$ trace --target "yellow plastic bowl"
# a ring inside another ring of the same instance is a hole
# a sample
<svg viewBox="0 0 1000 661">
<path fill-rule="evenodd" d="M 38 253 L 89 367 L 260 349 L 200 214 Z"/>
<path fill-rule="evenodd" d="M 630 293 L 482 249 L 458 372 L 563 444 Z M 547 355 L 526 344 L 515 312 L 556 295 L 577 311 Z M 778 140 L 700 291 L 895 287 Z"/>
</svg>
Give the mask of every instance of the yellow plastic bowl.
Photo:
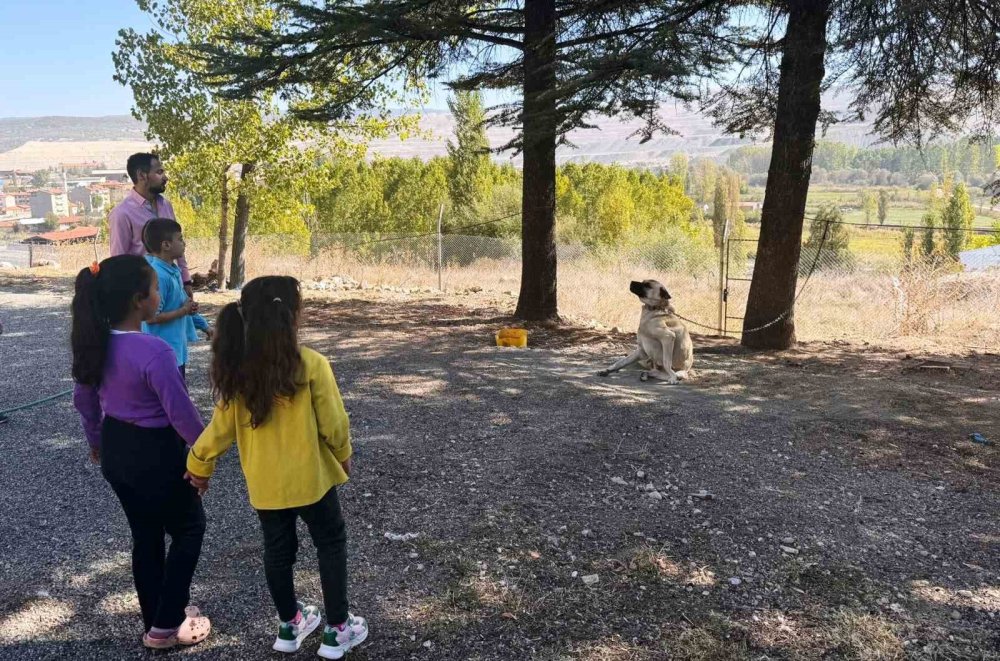
<svg viewBox="0 0 1000 661">
<path fill-rule="evenodd" d="M 508 347 L 525 348 L 527 344 L 528 333 L 526 329 L 511 328 L 500 329 L 496 334 L 496 343 L 498 347 Z"/>
</svg>

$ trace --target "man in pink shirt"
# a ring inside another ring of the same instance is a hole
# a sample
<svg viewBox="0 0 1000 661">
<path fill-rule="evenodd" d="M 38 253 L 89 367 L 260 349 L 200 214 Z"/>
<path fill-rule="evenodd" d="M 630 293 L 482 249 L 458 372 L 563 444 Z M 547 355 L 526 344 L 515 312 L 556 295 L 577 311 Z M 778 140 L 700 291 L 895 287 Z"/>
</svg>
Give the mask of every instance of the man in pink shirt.
<svg viewBox="0 0 1000 661">
<path fill-rule="evenodd" d="M 137 153 L 129 157 L 126 167 L 128 174 L 134 185 L 128 196 L 109 213 L 110 239 L 110 256 L 125 254 L 143 256 L 147 253 L 143 243 L 143 230 L 147 222 L 154 218 L 164 218 L 176 220 L 173 209 L 168 200 L 163 196 L 168 180 L 158 156 L 151 153 Z M 193 299 L 190 276 L 185 259 L 177 260 L 186 292 Z"/>
</svg>

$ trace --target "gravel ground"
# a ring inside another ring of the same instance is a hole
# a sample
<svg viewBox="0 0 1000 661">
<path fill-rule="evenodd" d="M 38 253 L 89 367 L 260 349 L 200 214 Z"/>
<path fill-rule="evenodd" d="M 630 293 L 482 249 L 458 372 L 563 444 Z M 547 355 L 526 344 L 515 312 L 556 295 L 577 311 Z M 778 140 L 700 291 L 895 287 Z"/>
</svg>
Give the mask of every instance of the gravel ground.
<svg viewBox="0 0 1000 661">
<path fill-rule="evenodd" d="M 355 479 L 341 493 L 350 533 L 351 591 L 355 612 L 370 617 L 372 637 L 353 659 L 998 659 L 997 613 L 1000 607 L 997 450 L 965 441 L 972 430 L 1000 439 L 996 356 L 949 358 L 949 369 L 921 370 L 921 358 L 847 346 L 815 347 L 757 358 L 721 341 L 699 340 L 697 381 L 677 387 L 639 383 L 634 372 L 599 380 L 592 372 L 626 350 L 627 338 L 578 328 L 532 331 L 530 351 L 499 350 L 489 344 L 509 302 L 482 297 L 419 298 L 358 293 L 311 301 L 304 341 L 332 356 L 352 419 L 356 445 Z M 5 456 L 0 477 L 0 659 L 133 659 L 151 656 L 138 647 L 139 621 L 128 568 L 128 528 L 110 490 L 87 460 L 79 424 L 67 399 L 14 416 L 0 430 Z M 223 462 L 206 501 L 209 529 L 193 599 L 214 619 L 215 631 L 208 643 L 170 656 L 211 659 L 272 659 L 273 615 L 263 578 L 258 529 L 233 452 Z M 0 283 L 0 409 L 68 387 L 66 283 Z M 313 552 L 304 534 L 297 579 L 304 598 L 320 599 Z M 206 350 L 198 348 L 190 372 L 195 400 L 207 414 Z M 391 541 L 385 533 L 418 533 L 416 540 Z"/>
</svg>

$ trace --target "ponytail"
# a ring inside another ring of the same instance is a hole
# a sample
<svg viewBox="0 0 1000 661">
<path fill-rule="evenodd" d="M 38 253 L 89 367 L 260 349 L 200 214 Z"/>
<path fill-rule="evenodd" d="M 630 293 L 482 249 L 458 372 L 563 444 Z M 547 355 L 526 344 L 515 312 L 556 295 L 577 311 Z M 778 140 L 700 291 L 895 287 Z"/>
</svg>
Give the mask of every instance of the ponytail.
<svg viewBox="0 0 1000 661">
<path fill-rule="evenodd" d="M 301 361 L 297 338 L 297 324 L 301 301 L 298 280 L 285 276 L 267 276 L 250 281 L 242 291 L 240 303 L 229 303 L 219 314 L 213 346 L 212 377 L 215 397 L 225 406 L 240 396 L 251 415 L 250 425 L 255 428 L 267 421 L 276 398 L 293 396 L 301 386 Z"/>
<path fill-rule="evenodd" d="M 74 297 L 71 305 L 72 315 L 71 345 L 73 354 L 72 375 L 76 382 L 85 385 L 97 386 L 101 384 L 107 354 L 111 327 L 120 323 L 130 314 L 136 301 L 144 299 L 149 295 L 153 281 L 154 272 L 144 258 L 130 255 L 120 255 L 81 270 L 76 277 Z"/>
<path fill-rule="evenodd" d="M 76 277 L 74 298 L 71 305 L 72 317 L 71 343 L 73 355 L 72 376 L 77 383 L 96 386 L 100 384 L 107 351 L 110 329 L 106 315 L 102 313 L 97 290 L 97 275 L 90 266 L 81 270 Z"/>
</svg>

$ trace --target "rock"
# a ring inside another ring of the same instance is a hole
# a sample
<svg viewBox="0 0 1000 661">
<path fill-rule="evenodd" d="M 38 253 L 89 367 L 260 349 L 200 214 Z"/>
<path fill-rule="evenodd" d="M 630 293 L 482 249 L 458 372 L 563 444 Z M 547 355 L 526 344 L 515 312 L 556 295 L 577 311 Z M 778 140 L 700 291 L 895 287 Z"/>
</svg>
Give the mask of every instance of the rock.
<svg viewBox="0 0 1000 661">
<path fill-rule="evenodd" d="M 795 544 L 795 538 L 793 537 L 785 537 L 781 539 L 782 544 L 788 545 L 790 546 L 794 544 Z"/>
<path fill-rule="evenodd" d="M 411 552 L 408 557 L 411 559 L 415 559 L 419 558 L 419 553 L 415 552 Z"/>
<path fill-rule="evenodd" d="M 595 574 L 585 575 L 582 578 L 583 583 L 588 586 L 592 586 L 597 584 L 600 580 L 599 575 Z"/>
<path fill-rule="evenodd" d="M 390 532 L 386 532 L 384 535 L 387 540 L 399 542 L 407 542 L 416 539 L 420 536 L 420 533 L 405 533 L 401 534 Z"/>
<path fill-rule="evenodd" d="M 970 599 L 974 596 L 972 592 L 968 590 L 962 589 L 964 590 L 958 590 L 957 592 L 958 596 L 960 596 L 967 599 Z"/>
<path fill-rule="evenodd" d="M 693 498 L 704 500 L 711 500 L 715 499 L 715 495 L 703 489 L 696 493 L 689 495 Z"/>
<path fill-rule="evenodd" d="M 17 266 L 16 268 L 12 263 L 4 261 L 0 263 L 0 270 L 16 270 Z"/>
<path fill-rule="evenodd" d="M 645 478 L 646 477 L 646 473 L 644 471 L 640 470 L 636 472 L 636 478 L 640 480 Z"/>
<path fill-rule="evenodd" d="M 781 545 L 780 548 L 784 553 L 791 555 L 798 555 L 799 551 L 797 548 Z"/>
<path fill-rule="evenodd" d="M 748 557 L 752 558 L 756 558 L 757 557 L 757 553 L 756 552 L 751 550 L 751 551 L 748 552 Z"/>
<path fill-rule="evenodd" d="M 662 494 L 659 492 L 654 490 L 647 493 L 646 495 L 650 498 L 654 500 L 662 500 L 663 498 Z"/>
<path fill-rule="evenodd" d="M 950 615 L 953 620 L 957 620 L 961 619 L 962 615 L 961 614 L 958 610 L 953 610 Z"/>
<path fill-rule="evenodd" d="M 736 577 L 731 577 L 729 580 L 729 584 L 734 587 L 737 587 L 742 584 L 742 580 L 740 578 Z"/>
<path fill-rule="evenodd" d="M 616 477 L 611 478 L 611 482 L 618 485 L 627 486 L 628 482 L 623 478 L 619 476 L 614 476 Z"/>
<path fill-rule="evenodd" d="M 571 574 L 572 579 L 573 578 L 575 578 L 578 576 L 578 572 L 577 571 L 573 571 Z"/>
<path fill-rule="evenodd" d="M 646 492 L 654 491 L 656 490 L 655 486 L 651 481 L 643 486 L 643 490 L 648 491 Z"/>
<path fill-rule="evenodd" d="M 593 537 L 594 535 L 592 530 L 588 529 L 584 529 L 581 533 L 582 536 L 586 538 Z"/>
<path fill-rule="evenodd" d="M 424 564 L 417 564 L 416 566 L 416 570 L 419 571 L 423 571 L 425 567 Z"/>
<path fill-rule="evenodd" d="M 431 649 L 433 645 L 432 641 L 428 640 L 421 645 L 425 648 L 430 649 Z"/>
</svg>

